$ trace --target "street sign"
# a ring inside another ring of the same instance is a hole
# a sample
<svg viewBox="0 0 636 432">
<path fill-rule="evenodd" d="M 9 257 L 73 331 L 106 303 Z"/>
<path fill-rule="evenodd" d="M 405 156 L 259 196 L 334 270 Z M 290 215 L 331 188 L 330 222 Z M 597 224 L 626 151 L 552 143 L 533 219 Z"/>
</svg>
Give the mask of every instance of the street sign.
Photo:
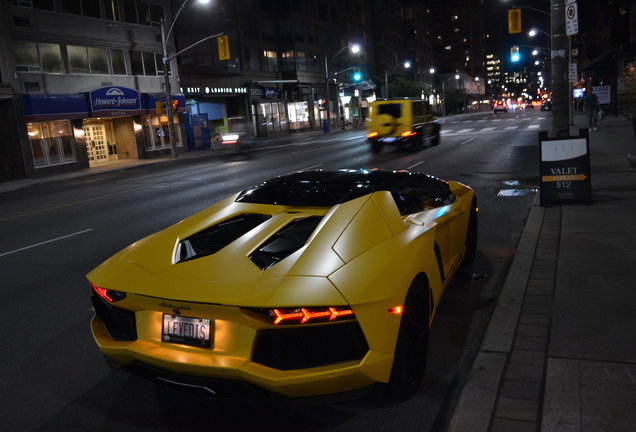
<svg viewBox="0 0 636 432">
<path fill-rule="evenodd" d="M 567 36 L 575 35 L 578 34 L 578 21 L 577 2 L 572 2 L 574 3 L 567 4 L 565 8 L 566 33 Z"/>
<path fill-rule="evenodd" d="M 589 142 L 588 129 L 579 129 L 579 136 L 573 136 L 553 138 L 548 138 L 547 132 L 539 132 L 541 158 L 540 165 L 540 202 L 542 206 L 553 204 L 564 204 L 591 203 L 591 192 Z"/>
<path fill-rule="evenodd" d="M 577 82 L 578 80 L 578 72 L 577 63 L 570 63 L 569 66 L 569 82 Z"/>
</svg>

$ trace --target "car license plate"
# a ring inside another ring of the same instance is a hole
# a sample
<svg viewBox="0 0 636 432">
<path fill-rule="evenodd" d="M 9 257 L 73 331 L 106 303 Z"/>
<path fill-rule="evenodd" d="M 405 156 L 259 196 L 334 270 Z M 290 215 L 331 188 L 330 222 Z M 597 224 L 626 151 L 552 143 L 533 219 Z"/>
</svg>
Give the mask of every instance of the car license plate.
<svg viewBox="0 0 636 432">
<path fill-rule="evenodd" d="M 163 314 L 163 325 L 162 340 L 165 342 L 205 348 L 211 348 L 211 342 L 212 324 L 210 319 L 187 317 L 179 315 Z"/>
</svg>

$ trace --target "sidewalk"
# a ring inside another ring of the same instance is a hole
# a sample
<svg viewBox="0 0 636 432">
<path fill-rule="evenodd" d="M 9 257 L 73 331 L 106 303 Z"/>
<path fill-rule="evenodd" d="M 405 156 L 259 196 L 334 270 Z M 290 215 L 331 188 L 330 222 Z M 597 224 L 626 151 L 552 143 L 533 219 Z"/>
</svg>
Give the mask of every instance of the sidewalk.
<svg viewBox="0 0 636 432">
<path fill-rule="evenodd" d="M 636 168 L 630 168 L 626 153 L 636 153 L 636 141 L 629 121 L 621 117 L 608 117 L 599 123 L 599 131 L 590 133 L 592 205 L 562 205 L 541 207 L 537 196 L 486 334 L 450 422 L 448 432 L 633 432 L 636 427 Z M 585 116 L 578 114 L 571 129 L 572 136 L 587 125 Z"/>
</svg>

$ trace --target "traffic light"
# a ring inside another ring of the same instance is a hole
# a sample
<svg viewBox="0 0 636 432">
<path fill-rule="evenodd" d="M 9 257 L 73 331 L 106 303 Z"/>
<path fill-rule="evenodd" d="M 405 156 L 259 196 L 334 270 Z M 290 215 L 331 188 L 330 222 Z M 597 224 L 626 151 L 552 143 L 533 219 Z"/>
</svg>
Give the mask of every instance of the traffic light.
<svg viewBox="0 0 636 432">
<path fill-rule="evenodd" d="M 508 30 L 509 34 L 517 33 L 521 33 L 522 29 L 521 16 L 521 9 L 509 9 L 508 12 Z"/>
<path fill-rule="evenodd" d="M 156 114 L 163 114 L 164 112 L 164 106 L 165 102 L 163 101 L 155 101 L 156 110 Z"/>
<path fill-rule="evenodd" d="M 519 47 L 517 46 L 512 46 L 510 50 L 511 54 L 511 61 L 514 62 L 519 62 L 520 60 L 520 56 Z"/>
<path fill-rule="evenodd" d="M 221 36 L 217 37 L 217 42 L 219 57 L 220 60 L 226 60 L 230 58 L 230 54 L 229 39 L 227 35 L 223 35 L 225 36 Z"/>
<path fill-rule="evenodd" d="M 172 111 L 173 113 L 177 112 L 178 108 L 178 100 L 172 100 Z"/>
<path fill-rule="evenodd" d="M 359 81 L 362 79 L 362 75 L 360 69 L 360 68 L 355 67 L 353 70 L 353 77 L 354 81 Z"/>
</svg>

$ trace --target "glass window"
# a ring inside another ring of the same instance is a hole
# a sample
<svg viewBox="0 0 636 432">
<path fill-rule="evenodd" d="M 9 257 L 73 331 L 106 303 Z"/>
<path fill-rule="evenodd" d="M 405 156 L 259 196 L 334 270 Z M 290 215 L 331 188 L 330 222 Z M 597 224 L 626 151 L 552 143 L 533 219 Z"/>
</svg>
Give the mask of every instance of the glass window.
<svg viewBox="0 0 636 432">
<path fill-rule="evenodd" d="M 67 49 L 70 71 L 71 74 L 86 74 L 90 73 L 87 50 L 87 48 L 82 46 L 76 46 L 68 45 Z"/>
<path fill-rule="evenodd" d="M 259 53 L 258 49 L 253 47 L 248 47 L 245 52 L 247 57 L 246 60 L 247 67 L 249 70 L 253 70 L 257 71 L 260 70 Z"/>
<path fill-rule="evenodd" d="M 275 51 L 269 51 L 265 50 L 263 54 L 265 59 L 266 71 L 273 72 L 277 72 L 278 70 L 278 62 L 277 55 Z"/>
<path fill-rule="evenodd" d="M 36 42 L 14 41 L 14 45 L 16 68 L 19 71 L 40 71 L 40 66 Z"/>
<path fill-rule="evenodd" d="M 171 148 L 168 124 L 168 118 L 166 114 L 162 115 L 142 116 L 142 125 L 146 150 L 155 150 Z M 177 147 L 181 146 L 180 128 L 179 126 L 178 115 L 173 115 L 175 126 L 175 135 Z"/>
<path fill-rule="evenodd" d="M 75 155 L 74 140 L 72 132 L 72 126 L 68 120 L 57 121 L 37 123 L 27 123 L 27 131 L 31 146 L 33 156 L 34 166 L 37 167 L 73 162 L 77 160 Z"/>
<path fill-rule="evenodd" d="M 143 59 L 144 65 L 145 75 L 157 75 L 157 71 L 155 63 L 155 54 L 153 53 L 147 52 L 143 52 Z"/>
<path fill-rule="evenodd" d="M 62 12 L 65 13 L 80 15 L 82 14 L 81 7 L 81 1 L 79 0 L 61 0 L 60 3 Z"/>
<path fill-rule="evenodd" d="M 123 9 L 125 22 L 136 24 L 138 23 L 137 18 L 136 6 L 136 2 L 132 1 L 133 0 L 123 1 Z"/>
<path fill-rule="evenodd" d="M 293 50 L 282 51 L 281 55 L 282 71 L 291 71 L 295 70 L 294 59 Z"/>
<path fill-rule="evenodd" d="M 162 6 L 157 4 L 149 4 L 148 9 L 149 11 L 150 23 L 154 25 L 158 25 L 165 14 Z"/>
<path fill-rule="evenodd" d="M 55 73 L 59 74 L 64 72 L 63 69 L 61 53 L 60 46 L 57 44 L 39 43 L 40 56 L 42 60 L 42 69 L 44 72 Z"/>
<path fill-rule="evenodd" d="M 89 47 L 88 51 L 90 70 L 92 74 L 108 74 L 109 72 L 107 57 L 107 53 L 106 49 L 100 48 Z"/>
<path fill-rule="evenodd" d="M 104 0 L 105 12 L 105 18 L 111 20 L 115 21 L 119 21 L 120 19 L 120 14 L 117 0 Z"/>
<path fill-rule="evenodd" d="M 305 53 L 304 51 L 297 51 L 296 54 L 296 67 L 298 71 L 306 71 L 307 69 L 307 65 Z"/>
<path fill-rule="evenodd" d="M 116 75 L 126 75 L 126 68 L 124 51 L 117 49 L 111 49 L 110 52 L 111 55 L 112 73 Z"/>
<path fill-rule="evenodd" d="M 55 0 L 33 0 L 33 7 L 36 9 L 52 11 L 55 11 Z"/>
<path fill-rule="evenodd" d="M 163 75 L 163 57 L 161 54 L 157 53 L 155 55 L 156 71 L 157 75 Z M 171 70 L 170 66 L 171 64 L 170 60 L 167 64 L 168 68 L 168 73 L 171 77 Z"/>
<path fill-rule="evenodd" d="M 273 22 L 269 20 L 264 20 L 262 21 L 263 27 L 263 40 L 273 42 L 276 40 L 275 31 L 275 26 Z"/>
<path fill-rule="evenodd" d="M 138 51 L 129 51 L 131 66 L 132 71 L 132 75 L 144 75 L 142 53 Z"/>
<path fill-rule="evenodd" d="M 138 1 L 134 2 L 137 4 L 137 22 L 140 24 L 145 24 L 150 25 L 150 14 L 149 9 L 148 2 L 144 1 Z M 127 0 L 130 1 L 132 0 Z"/>
<path fill-rule="evenodd" d="M 84 16 L 96 18 L 101 18 L 100 2 L 95 0 L 82 0 L 82 12 Z"/>
</svg>

